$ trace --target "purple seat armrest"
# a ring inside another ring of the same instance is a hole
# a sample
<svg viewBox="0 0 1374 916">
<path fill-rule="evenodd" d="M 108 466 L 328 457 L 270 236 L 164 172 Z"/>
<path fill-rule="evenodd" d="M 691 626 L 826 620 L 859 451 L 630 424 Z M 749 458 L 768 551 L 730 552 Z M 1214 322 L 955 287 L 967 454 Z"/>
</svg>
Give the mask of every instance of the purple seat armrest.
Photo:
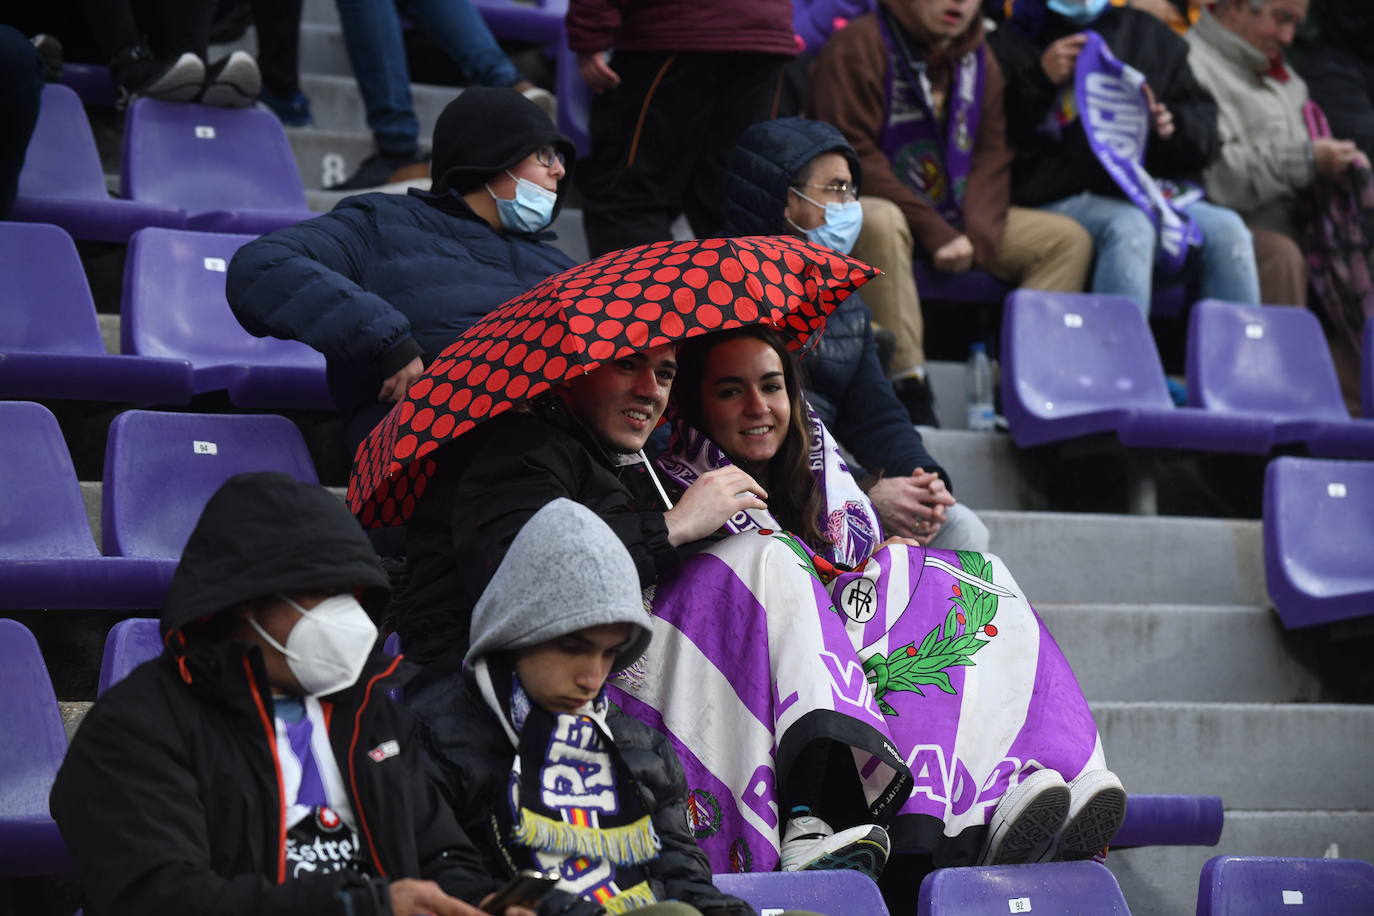
<svg viewBox="0 0 1374 916">
<path fill-rule="evenodd" d="M 1115 847 L 1163 845 L 1213 846 L 1219 844 L 1224 822 L 1223 802 L 1219 796 L 1197 795 L 1169 795 L 1133 794 L 1128 796 L 1127 810 L 1124 823 L 1111 844 Z"/>
</svg>

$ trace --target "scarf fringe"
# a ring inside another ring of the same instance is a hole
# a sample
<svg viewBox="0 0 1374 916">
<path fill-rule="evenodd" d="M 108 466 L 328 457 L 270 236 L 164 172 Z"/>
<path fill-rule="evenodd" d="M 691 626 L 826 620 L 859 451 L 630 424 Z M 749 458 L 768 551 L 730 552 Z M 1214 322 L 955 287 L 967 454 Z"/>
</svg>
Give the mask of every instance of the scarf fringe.
<svg viewBox="0 0 1374 916">
<path fill-rule="evenodd" d="M 651 889 L 648 881 L 643 881 L 636 885 L 622 891 L 614 897 L 601 903 L 606 912 L 616 916 L 654 904 L 658 902 Z"/>
<path fill-rule="evenodd" d="M 661 843 L 647 814 L 628 825 L 596 828 L 574 825 L 522 807 L 519 820 L 514 829 L 514 841 L 527 847 L 566 856 L 577 855 L 608 860 L 617 865 L 639 865 L 655 859 L 659 854 Z"/>
</svg>

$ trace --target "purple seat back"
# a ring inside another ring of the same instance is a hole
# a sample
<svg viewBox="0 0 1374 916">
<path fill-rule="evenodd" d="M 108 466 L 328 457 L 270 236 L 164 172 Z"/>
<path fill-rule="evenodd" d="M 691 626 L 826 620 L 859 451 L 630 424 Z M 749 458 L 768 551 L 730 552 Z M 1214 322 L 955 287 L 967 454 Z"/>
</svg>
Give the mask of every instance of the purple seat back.
<svg viewBox="0 0 1374 916">
<path fill-rule="evenodd" d="M 1374 487 L 1374 463 L 1285 457 L 1272 461 L 1266 470 L 1263 509 L 1264 557 L 1268 590 L 1285 627 L 1293 628 L 1374 614 Z"/>
<path fill-rule="evenodd" d="M 589 120 L 592 91 L 582 78 L 578 69 L 576 53 L 567 47 L 566 38 L 560 38 L 554 63 L 558 122 L 559 128 L 574 144 L 580 157 L 590 154 Z"/>
<path fill-rule="evenodd" d="M 1129 916 L 1129 910 L 1116 879 L 1106 867 L 1094 861 L 1080 861 L 1008 866 L 944 868 L 931 872 L 922 882 L 918 899 L 917 916 L 969 916 L 973 914 L 1038 913 L 1093 914 L 1097 916 Z"/>
<path fill-rule="evenodd" d="M 179 206 L 192 213 L 246 210 L 307 211 L 305 193 L 287 137 L 280 121 L 272 114 L 250 108 L 236 109 L 173 103 L 144 98 L 131 105 L 125 123 L 121 190 L 129 199 Z"/>
<path fill-rule="evenodd" d="M 913 263 L 913 271 L 919 293 L 923 300 L 992 305 L 1000 304 L 1014 288 L 987 272 L 980 270 L 974 270 L 953 274 L 938 270 L 926 261 L 917 258 Z"/>
<path fill-rule="evenodd" d="M 19 179 L 18 194 L 22 197 L 50 197 L 88 199 L 104 202 L 110 200 L 96 143 L 80 99 L 75 91 L 64 85 L 51 83 L 44 85 L 39 115 Z"/>
<path fill-rule="evenodd" d="M 875 0 L 793 0 L 793 22 L 794 30 L 804 43 L 803 50 L 813 54 L 818 53 L 833 32 L 842 27 L 849 20 L 873 11 L 876 7 Z"/>
<path fill-rule="evenodd" d="M 887 916 L 888 911 L 877 885 L 865 875 L 852 870 L 754 873 L 730 873 L 713 875 L 712 881 L 722 892 L 741 898 L 760 911 L 800 909 L 833 916 L 862 913 L 866 916 Z"/>
<path fill-rule="evenodd" d="M 1055 420 L 1076 414 L 1110 408 L 1133 407 L 1169 409 L 1172 405 L 1167 392 L 1162 365 L 1145 320 L 1134 304 L 1124 297 L 1044 292 L 1021 289 L 1009 295 L 1003 321 L 1002 380 L 1005 410 L 1014 430 L 1018 421 Z"/>
<path fill-rule="evenodd" d="M 281 416 L 172 413 L 131 410 L 117 416 L 110 426 L 103 480 L 102 530 L 104 551 L 111 556 L 178 558 L 207 501 L 227 478 L 246 471 L 279 470 L 310 484 L 319 482 L 301 434 L 292 422 Z"/>
<path fill-rule="evenodd" d="M 1361 391 L 1362 413 L 1364 417 L 1374 419 L 1374 317 L 1366 320 L 1363 336 L 1361 379 Z"/>
<path fill-rule="evenodd" d="M 49 675 L 35 638 L 26 627 L 14 620 L 0 618 L 0 695 L 5 699 L 0 705 L 0 836 L 0 876 L 61 872 L 67 863 L 60 837 L 48 814 L 48 796 L 67 744 L 59 710 Z"/>
<path fill-rule="evenodd" d="M 117 94 L 112 73 L 109 67 L 99 65 L 64 62 L 61 75 L 62 83 L 72 88 L 86 104 L 102 106 L 114 106 Z"/>
<path fill-rule="evenodd" d="M 6 559 L 29 558 L 87 558 L 101 556 L 92 537 L 77 477 L 66 445 L 55 417 L 43 405 L 21 401 L 0 401 L 0 511 L 0 556 Z"/>
<path fill-rule="evenodd" d="M 1164 845 L 1213 846 L 1218 845 L 1224 826 L 1224 813 L 1222 799 L 1214 795 L 1130 794 L 1125 819 L 1111 845 L 1117 847 Z"/>
<path fill-rule="evenodd" d="M 104 647 L 97 688 L 99 695 L 128 675 L 133 669 L 161 654 L 163 647 L 158 618 L 129 618 L 115 624 L 108 632 Z"/>
<path fill-rule="evenodd" d="M 1235 856 L 1216 856 L 1204 864 L 1199 881 L 1197 916 L 1287 916 L 1297 913 L 1319 916 L 1344 916 L 1374 913 L 1374 865 L 1361 860 Z"/>
<path fill-rule="evenodd" d="M 1279 306 L 1249 306 L 1204 299 L 1193 307 L 1189 324 L 1187 370 L 1190 403 L 1216 412 L 1261 414 L 1288 419 L 1350 421 L 1317 316 L 1305 309 Z"/>
<path fill-rule="evenodd" d="M 568 0 L 473 0 L 473 5 L 479 12 L 493 34 L 498 37 L 546 43 L 561 40 L 568 7 Z"/>
<path fill-rule="evenodd" d="M 0 350 L 101 356 L 106 355 L 89 286 L 75 246 L 70 236 L 57 226 L 0 222 L 0 338 Z"/>
<path fill-rule="evenodd" d="M 229 365 L 276 366 L 314 370 L 323 375 L 325 364 L 324 356 L 301 342 L 253 336 L 242 327 L 229 308 L 225 293 L 226 268 L 236 251 L 254 237 L 150 228 L 137 233 L 131 238 L 125 270 L 121 326 L 122 348 L 125 353 L 189 360 L 196 370 Z"/>
</svg>

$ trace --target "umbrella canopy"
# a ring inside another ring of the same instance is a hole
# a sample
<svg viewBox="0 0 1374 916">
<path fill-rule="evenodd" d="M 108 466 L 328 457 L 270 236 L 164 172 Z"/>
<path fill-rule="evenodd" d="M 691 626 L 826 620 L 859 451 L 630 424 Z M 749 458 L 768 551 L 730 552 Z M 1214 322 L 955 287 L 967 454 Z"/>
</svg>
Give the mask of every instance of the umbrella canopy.
<svg viewBox="0 0 1374 916">
<path fill-rule="evenodd" d="M 715 331 L 759 322 L 777 328 L 798 348 L 823 328 L 826 316 L 854 290 L 878 274 L 877 270 L 825 247 L 787 236 L 659 242 L 610 253 L 555 275 L 489 313 L 446 347 L 356 451 L 347 494 L 347 505 L 368 528 L 398 525 L 408 519 L 437 466 L 429 455 L 439 447 L 520 402 L 632 353 Z"/>
</svg>

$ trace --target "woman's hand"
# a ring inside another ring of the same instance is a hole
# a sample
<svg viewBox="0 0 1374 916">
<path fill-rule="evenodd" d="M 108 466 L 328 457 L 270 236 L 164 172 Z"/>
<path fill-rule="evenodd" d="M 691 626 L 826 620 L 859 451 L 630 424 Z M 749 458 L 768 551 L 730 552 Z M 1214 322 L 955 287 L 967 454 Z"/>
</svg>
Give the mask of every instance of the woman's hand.
<svg viewBox="0 0 1374 916">
<path fill-rule="evenodd" d="M 1073 75 L 1077 59 L 1086 42 L 1086 33 L 1078 33 L 1057 40 L 1046 48 L 1041 57 L 1041 66 L 1050 82 L 1056 86 L 1064 83 Z"/>
<path fill-rule="evenodd" d="M 743 509 L 767 510 L 767 492 L 747 473 L 735 465 L 706 472 L 688 488 L 674 508 L 664 513 L 669 542 L 675 547 L 706 537 L 718 529 L 727 520 Z"/>
</svg>

